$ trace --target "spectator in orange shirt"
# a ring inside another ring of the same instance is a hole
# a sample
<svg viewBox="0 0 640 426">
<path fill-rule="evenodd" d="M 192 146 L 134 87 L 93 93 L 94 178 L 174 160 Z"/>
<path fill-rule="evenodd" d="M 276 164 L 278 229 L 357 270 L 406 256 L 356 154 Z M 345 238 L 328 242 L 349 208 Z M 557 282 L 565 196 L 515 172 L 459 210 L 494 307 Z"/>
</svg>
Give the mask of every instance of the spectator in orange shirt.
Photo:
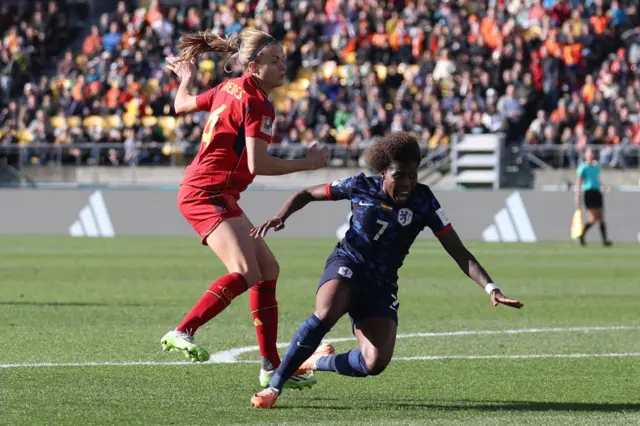
<svg viewBox="0 0 640 426">
<path fill-rule="evenodd" d="M 582 97 L 585 102 L 590 103 L 593 101 L 597 88 L 595 84 L 594 85 L 594 80 L 592 75 L 587 75 L 585 80 L 585 84 L 582 90 Z"/>
<path fill-rule="evenodd" d="M 91 34 L 85 38 L 82 48 L 83 53 L 88 56 L 91 56 L 99 51 L 102 47 L 101 38 L 98 27 L 94 24 L 91 28 Z"/>
</svg>

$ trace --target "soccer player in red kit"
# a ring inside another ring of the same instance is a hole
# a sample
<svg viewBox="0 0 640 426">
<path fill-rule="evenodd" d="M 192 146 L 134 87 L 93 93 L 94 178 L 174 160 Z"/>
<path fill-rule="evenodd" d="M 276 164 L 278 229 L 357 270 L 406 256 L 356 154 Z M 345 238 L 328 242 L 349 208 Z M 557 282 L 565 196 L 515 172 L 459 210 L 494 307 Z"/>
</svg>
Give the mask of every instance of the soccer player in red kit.
<svg viewBox="0 0 640 426">
<path fill-rule="evenodd" d="M 170 331 L 160 340 L 163 350 L 180 351 L 193 361 L 205 361 L 209 359 L 207 351 L 195 343 L 193 337 L 197 330 L 227 307 L 234 298 L 249 290 L 250 307 L 255 324 L 261 359 L 260 383 L 265 386 L 281 362 L 276 346 L 278 314 L 275 292 L 280 267 L 272 252 L 263 239 L 253 239 L 250 234 L 253 225 L 238 205 L 240 195 L 254 179 L 255 175 L 280 175 L 324 167 L 327 149 L 309 148 L 306 158 L 297 160 L 282 160 L 269 155 L 267 149 L 271 140 L 275 115 L 274 108 L 268 98 L 270 92 L 285 83 L 285 56 L 282 46 L 269 34 L 249 28 L 239 36 L 225 39 L 208 32 L 183 36 L 179 45 L 180 57 L 168 59 L 168 68 L 178 75 L 181 80 L 174 102 L 176 112 L 181 115 L 205 110 L 210 112 L 202 137 L 199 152 L 187 169 L 178 193 L 178 206 L 183 215 L 199 235 L 203 245 L 209 246 L 227 268 L 228 274 L 214 281 L 175 330 Z M 199 96 L 190 96 L 190 87 L 196 72 L 196 58 L 207 52 L 230 53 L 245 69 L 244 75 L 226 81 Z M 286 386 L 293 388 L 311 387 L 316 381 L 315 377 L 293 376 Z"/>
</svg>

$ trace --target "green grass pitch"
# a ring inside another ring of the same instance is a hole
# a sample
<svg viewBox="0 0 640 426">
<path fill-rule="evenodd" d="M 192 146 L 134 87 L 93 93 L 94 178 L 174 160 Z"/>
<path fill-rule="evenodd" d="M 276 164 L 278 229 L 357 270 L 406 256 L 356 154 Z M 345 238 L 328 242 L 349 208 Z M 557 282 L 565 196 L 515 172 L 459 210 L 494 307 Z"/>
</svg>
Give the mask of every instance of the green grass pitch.
<svg viewBox="0 0 640 426">
<path fill-rule="evenodd" d="M 318 373 L 319 384 L 308 392 L 286 391 L 272 410 L 251 409 L 248 399 L 258 388 L 257 351 L 249 351 L 236 357 L 236 363 L 194 365 L 167 363 L 184 361 L 179 354 L 161 353 L 159 339 L 175 325 L 214 279 L 224 272 L 218 260 L 194 238 L 134 238 L 96 239 L 0 237 L 0 424 L 166 425 L 255 424 L 387 425 L 422 424 L 640 424 L 640 245 L 621 245 L 606 249 L 593 243 L 585 249 L 571 244 L 468 244 L 507 295 L 521 299 L 526 304 L 522 310 L 492 307 L 486 294 L 463 274 L 435 241 L 416 243 L 401 272 L 399 334 L 394 361 L 382 375 L 363 379 L 348 378 L 329 373 Z M 287 343 L 300 323 L 313 311 L 315 289 L 325 260 L 336 241 L 270 239 L 271 244 L 282 265 L 279 285 L 280 325 L 279 342 Z M 196 338 L 212 353 L 256 344 L 246 295 L 237 298 L 227 311 L 200 330 Z M 347 317 L 333 329 L 327 338 L 351 338 Z M 338 351 L 349 350 L 356 341 L 335 342 Z"/>
</svg>

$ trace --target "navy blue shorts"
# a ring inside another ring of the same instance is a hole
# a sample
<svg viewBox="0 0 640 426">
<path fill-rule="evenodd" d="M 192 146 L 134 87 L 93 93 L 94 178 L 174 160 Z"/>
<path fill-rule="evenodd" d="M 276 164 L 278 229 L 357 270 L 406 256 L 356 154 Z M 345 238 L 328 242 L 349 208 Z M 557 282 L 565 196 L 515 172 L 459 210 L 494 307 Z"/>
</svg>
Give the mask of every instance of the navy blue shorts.
<svg viewBox="0 0 640 426">
<path fill-rule="evenodd" d="M 335 251 L 327 259 L 324 271 L 319 283 L 318 289 L 328 281 L 336 279 L 349 284 L 352 290 L 352 302 L 348 312 L 354 326 L 358 321 L 368 318 L 379 317 L 390 318 L 398 325 L 398 316 L 399 302 L 397 298 L 398 284 L 380 283 L 366 275 L 364 265 L 359 264 Z"/>
</svg>

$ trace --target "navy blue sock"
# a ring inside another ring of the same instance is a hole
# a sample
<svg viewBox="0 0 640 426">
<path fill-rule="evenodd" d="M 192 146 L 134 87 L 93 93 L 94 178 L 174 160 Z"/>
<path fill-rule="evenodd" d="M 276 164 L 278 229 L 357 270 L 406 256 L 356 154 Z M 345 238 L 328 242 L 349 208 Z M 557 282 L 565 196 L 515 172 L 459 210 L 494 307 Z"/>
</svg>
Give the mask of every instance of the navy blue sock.
<svg viewBox="0 0 640 426">
<path fill-rule="evenodd" d="M 316 366 L 318 371 L 332 371 L 342 375 L 354 377 L 364 377 L 370 375 L 370 373 L 360 349 L 355 349 L 346 353 L 324 356 L 318 359 Z"/>
<path fill-rule="evenodd" d="M 313 354 L 320 344 L 324 336 L 330 331 L 330 327 L 323 323 L 315 315 L 311 315 L 299 328 L 296 332 L 285 354 L 281 364 L 276 371 L 268 386 L 282 391 L 284 384 L 307 358 Z"/>
</svg>

